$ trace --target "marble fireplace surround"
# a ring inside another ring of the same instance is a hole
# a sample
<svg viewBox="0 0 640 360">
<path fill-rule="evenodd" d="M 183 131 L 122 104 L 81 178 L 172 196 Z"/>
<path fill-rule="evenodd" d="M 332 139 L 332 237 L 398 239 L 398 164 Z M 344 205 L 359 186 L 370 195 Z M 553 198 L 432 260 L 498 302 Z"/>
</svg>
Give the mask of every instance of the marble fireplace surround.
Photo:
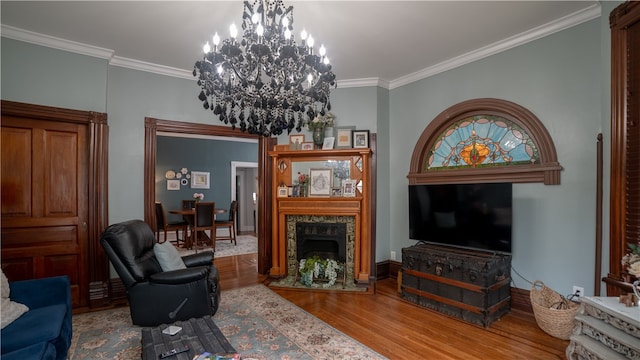
<svg viewBox="0 0 640 360">
<path fill-rule="evenodd" d="M 296 225 L 299 223 L 346 224 L 346 229 L 345 239 L 346 243 L 345 265 L 347 286 L 354 285 L 354 264 L 355 242 L 355 216 L 312 215 L 288 215 L 286 218 L 287 266 L 287 278 L 291 279 L 295 279 L 297 272 L 298 261 L 297 250 L 297 236 Z"/>
</svg>

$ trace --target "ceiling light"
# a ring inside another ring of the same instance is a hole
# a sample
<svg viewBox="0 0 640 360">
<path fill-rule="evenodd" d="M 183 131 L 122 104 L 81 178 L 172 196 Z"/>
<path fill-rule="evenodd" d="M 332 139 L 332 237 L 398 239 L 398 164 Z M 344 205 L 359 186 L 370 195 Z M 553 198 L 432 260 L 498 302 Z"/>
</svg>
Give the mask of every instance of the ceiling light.
<svg viewBox="0 0 640 360">
<path fill-rule="evenodd" d="M 205 109 L 210 109 L 221 121 L 245 132 L 267 136 L 282 134 L 286 130 L 288 134 L 294 129 L 299 132 L 303 125 L 318 115 L 324 116 L 331 108 L 330 99 L 330 87 L 336 87 L 335 78 L 323 44 L 315 56 L 313 49 L 314 38 L 303 29 L 300 44 L 296 43 L 293 33 L 293 6 L 285 7 L 282 0 L 255 0 L 252 4 L 245 0 L 242 21 L 242 39 L 236 40 L 238 30 L 233 23 L 230 28 L 230 38 L 221 41 L 217 33 L 213 38 L 213 48 L 207 43 L 204 47 L 204 58 L 195 64 L 193 75 L 198 77 L 198 84 L 202 90 L 199 95 Z"/>
</svg>

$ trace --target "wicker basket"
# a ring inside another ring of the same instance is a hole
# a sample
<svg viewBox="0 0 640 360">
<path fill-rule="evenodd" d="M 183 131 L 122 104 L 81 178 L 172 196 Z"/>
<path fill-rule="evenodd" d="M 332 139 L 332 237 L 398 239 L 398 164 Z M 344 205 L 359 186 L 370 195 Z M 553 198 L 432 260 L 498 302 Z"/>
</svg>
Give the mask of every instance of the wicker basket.
<svg viewBox="0 0 640 360">
<path fill-rule="evenodd" d="M 574 318 L 576 313 L 579 308 L 578 304 L 568 300 L 561 295 L 544 285 L 542 281 L 536 280 L 533 284 L 530 294 L 530 298 L 532 305 L 536 321 L 539 327 L 549 335 L 565 340 L 569 339 L 574 327 Z"/>
</svg>

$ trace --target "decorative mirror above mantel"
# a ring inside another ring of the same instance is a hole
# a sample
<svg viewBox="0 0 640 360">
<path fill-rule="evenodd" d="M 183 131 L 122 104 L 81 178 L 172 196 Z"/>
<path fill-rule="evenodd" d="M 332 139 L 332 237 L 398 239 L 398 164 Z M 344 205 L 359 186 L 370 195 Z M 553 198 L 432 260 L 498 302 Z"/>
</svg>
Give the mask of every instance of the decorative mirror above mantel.
<svg viewBox="0 0 640 360">
<path fill-rule="evenodd" d="M 426 127 L 416 145 L 412 156 L 408 178 L 411 185 L 418 184 L 496 182 L 522 183 L 527 182 L 542 182 L 547 185 L 560 185 L 560 172 L 562 168 L 558 162 L 554 144 L 545 127 L 533 113 L 521 106 L 505 100 L 488 98 L 480 98 L 459 103 L 442 112 Z"/>
</svg>

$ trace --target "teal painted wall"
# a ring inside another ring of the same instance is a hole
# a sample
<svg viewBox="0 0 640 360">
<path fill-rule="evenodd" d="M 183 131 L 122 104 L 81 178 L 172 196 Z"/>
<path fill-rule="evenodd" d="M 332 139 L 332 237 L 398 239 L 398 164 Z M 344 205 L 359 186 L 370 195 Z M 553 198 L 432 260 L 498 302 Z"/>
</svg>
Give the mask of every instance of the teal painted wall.
<svg viewBox="0 0 640 360">
<path fill-rule="evenodd" d="M 0 45 L 1 49 L 1 98 L 6 100 L 88 111 L 106 112 L 107 69 L 107 60 L 90 57 L 44 47 L 38 46 L 2 37 Z"/>
<path fill-rule="evenodd" d="M 217 208 L 229 209 L 232 196 L 231 191 L 231 161 L 250 162 L 257 162 L 258 156 L 258 148 L 257 143 L 225 141 L 221 140 L 158 136 L 157 141 L 156 164 L 156 201 L 162 202 L 166 212 L 171 209 L 178 209 L 181 205 L 181 200 L 192 199 L 194 192 L 205 194 L 204 201 L 214 201 Z M 178 173 L 183 166 L 190 171 L 206 172 L 210 173 L 210 189 L 191 189 L 190 180 L 186 186 L 180 186 L 180 190 L 167 191 L 166 171 L 172 170 Z M 181 216 L 167 213 L 167 221 L 179 221 Z"/>
<path fill-rule="evenodd" d="M 109 120 L 110 137 L 109 158 L 109 222 L 114 223 L 133 218 L 144 218 L 143 198 L 144 190 L 143 175 L 144 153 L 144 127 L 145 117 L 196 123 L 212 123 L 211 114 L 203 109 L 196 97 L 198 92 L 195 81 L 170 77 L 109 65 L 108 80 L 108 98 L 107 109 Z"/>
<path fill-rule="evenodd" d="M 584 286 L 588 294 L 593 291 L 595 212 L 595 149 L 597 132 L 602 131 L 605 138 L 605 189 L 608 185 L 609 93 L 609 46 L 608 13 L 621 2 L 602 2 L 602 17 L 518 47 L 390 91 L 377 87 L 339 88 L 332 91 L 332 109 L 338 125 L 352 125 L 378 133 L 377 172 L 376 180 L 378 192 L 376 261 L 388 260 L 393 250 L 400 260 L 401 249 L 414 243 L 408 239 L 407 202 L 407 172 L 414 145 L 427 124 L 442 111 L 459 102 L 473 98 L 494 97 L 513 101 L 531 110 L 545 125 L 553 138 L 563 170 L 561 185 L 517 184 L 514 188 L 514 269 L 529 280 L 540 279 L 562 293 L 569 293 L 573 284 Z M 108 65 L 108 61 L 2 38 L 1 61 L 2 99 L 84 110 L 107 112 L 109 127 L 109 224 L 143 216 L 144 117 L 200 123 L 221 124 L 196 98 L 198 91 L 194 81 L 169 77 Z M 608 266 L 608 236 L 604 236 L 603 270 Z M 605 190 L 604 229 L 608 229 L 608 194 Z M 527 289 L 530 285 L 514 274 L 514 286 Z M 278 137 L 278 143 L 288 143 L 288 135 Z M 46 67 L 36 59 L 47 59 Z"/>
<path fill-rule="evenodd" d="M 601 33 L 600 20 L 594 20 L 501 53 L 391 91 L 390 155 L 393 160 L 390 165 L 390 215 L 390 250 L 397 251 L 416 242 L 408 239 L 408 211 L 407 178 L 411 155 L 418 138 L 432 119 L 452 105 L 470 99 L 487 97 L 504 99 L 520 104 L 534 113 L 548 130 L 555 144 L 559 162 L 563 167 L 560 186 L 547 186 L 540 184 L 515 184 L 513 190 L 514 203 L 513 236 L 513 269 L 530 281 L 539 279 L 563 294 L 570 293 L 574 284 L 584 286 L 587 293 L 593 293 L 595 234 L 596 137 L 602 126 L 602 73 L 608 71 L 601 66 Z M 522 288 L 530 288 L 530 284 L 514 273 L 514 286 Z"/>
</svg>

